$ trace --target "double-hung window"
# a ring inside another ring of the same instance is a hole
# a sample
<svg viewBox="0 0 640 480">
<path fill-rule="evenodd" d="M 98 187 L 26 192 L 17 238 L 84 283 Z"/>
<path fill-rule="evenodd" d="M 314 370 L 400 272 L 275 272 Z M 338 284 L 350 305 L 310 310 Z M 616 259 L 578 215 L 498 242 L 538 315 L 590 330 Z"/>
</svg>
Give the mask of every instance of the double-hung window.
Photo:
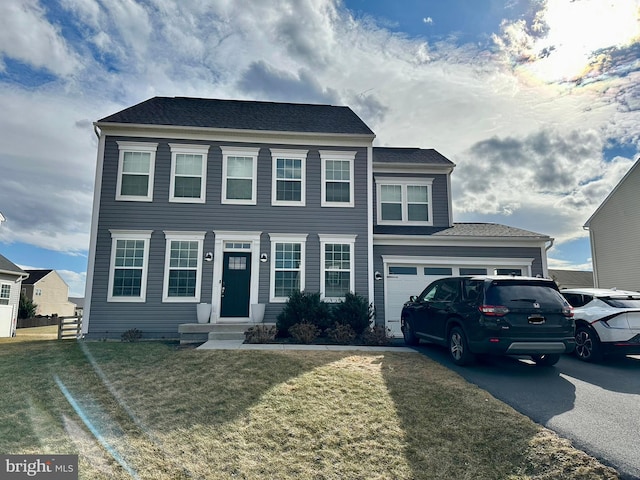
<svg viewBox="0 0 640 480">
<path fill-rule="evenodd" d="M 163 296 L 163 302 L 198 302 L 200 298 L 202 270 L 203 246 L 205 232 L 179 232 L 165 231 L 166 245 Z"/>
<path fill-rule="evenodd" d="M 305 255 L 307 234 L 270 234 L 271 248 L 271 260 L 270 302 L 285 302 L 290 295 L 295 292 L 303 291 L 305 287 Z"/>
<path fill-rule="evenodd" d="M 306 174 L 306 158 L 308 151 L 304 150 L 287 150 L 271 149 L 272 159 L 272 205 L 286 205 L 305 206 Z"/>
<path fill-rule="evenodd" d="M 409 178 L 376 178 L 377 194 L 377 223 L 393 225 L 405 224 L 422 225 L 432 225 L 432 187 L 433 179 L 427 178 L 423 179 Z"/>
<path fill-rule="evenodd" d="M 355 235 L 331 235 L 319 234 L 322 258 L 321 265 L 321 297 L 325 299 L 338 301 L 344 298 L 347 292 L 353 292 L 355 274 L 354 261 Z"/>
<path fill-rule="evenodd" d="M 10 284 L 6 284 L 2 283 L 4 284 L 0 284 L 0 305 L 8 305 L 10 300 L 11 289 L 11 285 Z"/>
<path fill-rule="evenodd" d="M 150 230 L 135 231 L 111 230 L 112 244 L 109 278 L 109 287 L 107 300 L 111 302 L 146 302 L 147 271 L 148 267 L 149 245 L 151 234 Z"/>
<path fill-rule="evenodd" d="M 327 151 L 320 151 L 322 172 L 321 199 L 321 206 L 328 207 L 354 207 L 354 168 L 355 152 Z"/>
<path fill-rule="evenodd" d="M 205 203 L 206 199 L 206 179 L 207 167 L 208 145 L 200 145 L 170 144 L 171 150 L 171 173 L 169 202 L 196 203 Z"/>
<path fill-rule="evenodd" d="M 223 157 L 222 196 L 221 203 L 225 204 L 243 204 L 256 205 L 257 179 L 257 170 L 258 148 L 234 147 L 221 146 Z"/>
<path fill-rule="evenodd" d="M 149 202 L 153 200 L 153 192 L 155 161 L 157 148 L 157 143 L 118 141 L 119 153 L 118 172 L 116 190 L 116 200 L 137 201 L 147 201 Z"/>
</svg>

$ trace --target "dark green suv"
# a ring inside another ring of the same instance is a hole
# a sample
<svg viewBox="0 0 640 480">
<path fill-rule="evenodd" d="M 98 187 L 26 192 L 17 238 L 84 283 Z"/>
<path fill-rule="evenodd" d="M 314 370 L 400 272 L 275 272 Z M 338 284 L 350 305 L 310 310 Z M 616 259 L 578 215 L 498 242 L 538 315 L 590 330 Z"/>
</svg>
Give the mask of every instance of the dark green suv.
<svg viewBox="0 0 640 480">
<path fill-rule="evenodd" d="M 400 317 L 405 343 L 416 346 L 421 339 L 446 346 L 454 362 L 459 365 L 465 365 L 473 362 L 476 354 L 529 355 L 538 365 L 554 365 L 560 359 L 560 354 L 572 352 L 575 347 L 573 309 L 560 293 L 555 281 L 539 278 L 504 276 L 472 276 L 468 277 L 448 277 L 433 281 L 418 297 L 412 297 L 404 306 Z"/>
</svg>

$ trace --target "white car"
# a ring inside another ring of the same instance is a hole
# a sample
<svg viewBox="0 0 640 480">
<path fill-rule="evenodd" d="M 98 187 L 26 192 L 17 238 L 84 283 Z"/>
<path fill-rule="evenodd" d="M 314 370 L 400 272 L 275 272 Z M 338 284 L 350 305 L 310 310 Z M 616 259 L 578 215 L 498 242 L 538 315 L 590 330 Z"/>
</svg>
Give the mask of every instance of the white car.
<svg viewBox="0 0 640 480">
<path fill-rule="evenodd" d="M 579 288 L 562 289 L 561 293 L 574 308 L 574 316 L 576 327 L 576 342 L 575 353 L 580 360 L 591 362 L 596 362 L 602 359 L 604 355 L 611 354 L 625 355 L 634 354 L 640 354 L 640 292 L 611 289 Z"/>
</svg>

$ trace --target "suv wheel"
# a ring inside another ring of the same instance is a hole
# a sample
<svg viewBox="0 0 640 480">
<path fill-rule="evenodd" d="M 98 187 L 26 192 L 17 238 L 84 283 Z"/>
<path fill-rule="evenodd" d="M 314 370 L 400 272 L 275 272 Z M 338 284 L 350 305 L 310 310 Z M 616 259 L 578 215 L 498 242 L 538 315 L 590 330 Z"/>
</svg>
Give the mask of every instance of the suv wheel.
<svg viewBox="0 0 640 480">
<path fill-rule="evenodd" d="M 575 338 L 576 344 L 574 352 L 579 359 L 588 362 L 596 362 L 602 360 L 602 354 L 599 341 L 594 332 L 586 326 L 582 325 L 576 328 Z"/>
<path fill-rule="evenodd" d="M 560 354 L 544 354 L 542 355 L 532 355 L 532 358 L 536 365 L 543 366 L 553 366 L 558 362 L 560 358 Z"/>
<path fill-rule="evenodd" d="M 402 330 L 405 344 L 409 346 L 415 346 L 419 344 L 419 338 L 415 334 L 411 327 L 411 323 L 407 320 L 405 320 L 403 326 Z"/>
<path fill-rule="evenodd" d="M 451 329 L 448 338 L 449 353 L 454 363 L 461 366 L 468 365 L 474 362 L 475 356 L 469 351 L 466 337 L 462 329 L 456 326 Z"/>
</svg>

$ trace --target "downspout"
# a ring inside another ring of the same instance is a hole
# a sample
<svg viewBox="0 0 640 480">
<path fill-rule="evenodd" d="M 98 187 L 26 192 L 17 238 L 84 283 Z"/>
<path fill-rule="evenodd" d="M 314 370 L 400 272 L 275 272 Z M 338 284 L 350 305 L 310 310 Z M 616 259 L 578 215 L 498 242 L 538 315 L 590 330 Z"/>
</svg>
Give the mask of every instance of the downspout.
<svg viewBox="0 0 640 480">
<path fill-rule="evenodd" d="M 543 276 L 544 278 L 548 278 L 549 276 L 548 272 L 547 253 L 549 249 L 553 247 L 554 243 L 554 239 L 550 238 L 549 240 L 545 242 L 544 253 L 542 260 L 543 260 Z"/>
</svg>

